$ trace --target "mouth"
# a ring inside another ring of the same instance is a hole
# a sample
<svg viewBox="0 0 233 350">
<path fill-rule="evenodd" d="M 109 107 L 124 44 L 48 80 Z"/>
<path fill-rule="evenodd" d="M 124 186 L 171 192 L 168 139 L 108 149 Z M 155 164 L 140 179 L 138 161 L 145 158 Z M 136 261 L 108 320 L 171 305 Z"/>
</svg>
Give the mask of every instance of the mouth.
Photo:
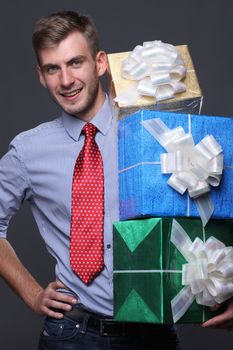
<svg viewBox="0 0 233 350">
<path fill-rule="evenodd" d="M 78 95 L 83 89 L 83 87 L 81 87 L 81 88 L 66 92 L 61 92 L 61 95 L 66 98 L 71 99 L 72 99 Z"/>
</svg>

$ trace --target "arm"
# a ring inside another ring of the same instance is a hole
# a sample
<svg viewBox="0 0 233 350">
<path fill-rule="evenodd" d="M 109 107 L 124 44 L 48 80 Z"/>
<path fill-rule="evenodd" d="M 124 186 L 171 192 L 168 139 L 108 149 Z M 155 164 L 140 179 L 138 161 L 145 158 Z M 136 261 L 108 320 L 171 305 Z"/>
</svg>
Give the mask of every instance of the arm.
<svg viewBox="0 0 233 350">
<path fill-rule="evenodd" d="M 10 244 L 6 239 L 2 238 L 0 241 L 0 274 L 11 287 L 32 310 L 41 315 L 47 315 L 56 318 L 62 318 L 64 315 L 60 312 L 56 312 L 51 309 L 52 308 L 63 310 L 70 310 L 73 304 L 78 302 L 72 297 L 56 291 L 59 288 L 67 288 L 59 281 L 52 282 L 44 289 L 42 288 L 19 260 L 14 250 Z"/>
<path fill-rule="evenodd" d="M 210 319 L 202 324 L 202 327 L 207 328 L 207 327 L 224 329 L 229 331 L 232 330 L 233 330 L 233 297 L 226 302 L 226 308 L 224 312 L 217 316 Z"/>
<path fill-rule="evenodd" d="M 57 318 L 63 318 L 62 312 L 56 312 L 51 309 L 54 308 L 62 310 L 66 310 L 70 309 L 72 304 L 76 302 L 73 297 L 69 296 L 57 291 L 58 288 L 66 288 L 61 282 L 57 281 L 51 282 L 46 288 L 42 288 L 19 260 L 14 250 L 6 238 L 8 225 L 11 218 L 19 209 L 24 201 L 29 198 L 31 194 L 30 183 L 23 163 L 21 154 L 18 149 L 21 149 L 17 136 L 9 145 L 9 150 L 6 154 L 0 161 L 0 249 L 0 276 L 4 278 L 11 287 L 32 310 L 41 315 L 46 315 Z"/>
</svg>

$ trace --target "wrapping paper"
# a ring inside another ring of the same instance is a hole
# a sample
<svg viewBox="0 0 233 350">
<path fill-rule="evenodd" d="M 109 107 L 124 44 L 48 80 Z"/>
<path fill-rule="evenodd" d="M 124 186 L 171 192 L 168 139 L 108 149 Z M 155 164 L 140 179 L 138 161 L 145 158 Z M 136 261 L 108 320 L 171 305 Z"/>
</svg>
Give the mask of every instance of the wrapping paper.
<svg viewBox="0 0 233 350">
<path fill-rule="evenodd" d="M 231 206 L 233 199 L 233 156 L 232 147 L 233 119 L 228 117 L 222 117 L 189 115 L 174 113 L 169 113 L 143 110 L 125 118 L 119 122 L 119 182 L 120 204 L 120 219 L 122 220 L 146 216 L 199 217 L 199 213 L 193 200 L 185 193 L 182 195 L 169 186 L 167 182 L 170 175 L 161 173 L 160 160 L 160 154 L 164 153 L 164 149 L 143 126 L 140 122 L 156 118 L 160 118 L 169 128 L 182 127 L 186 133 L 191 132 L 196 145 L 207 135 L 213 135 L 222 148 L 224 160 L 224 166 L 222 178 L 218 187 L 211 187 L 211 196 L 214 206 L 212 218 L 233 218 L 233 213 Z"/>
<path fill-rule="evenodd" d="M 185 78 L 181 81 L 185 84 L 187 90 L 185 92 L 177 94 L 174 98 L 163 101 L 156 101 L 154 97 L 144 96 L 139 98 L 137 102 L 131 105 L 124 105 L 121 103 L 116 103 L 118 110 L 118 115 L 120 119 L 139 110 L 141 108 L 145 109 L 160 110 L 188 113 L 199 114 L 201 109 L 202 101 L 202 93 L 198 81 L 190 54 L 187 45 L 181 45 L 176 47 L 183 59 L 187 70 Z M 109 90 L 110 94 L 113 98 L 117 95 L 122 93 L 126 89 L 131 87 L 135 82 L 125 79 L 121 75 L 121 69 L 122 61 L 126 59 L 129 53 L 130 52 L 123 52 L 117 53 L 108 54 L 109 69 L 108 80 Z"/>
<path fill-rule="evenodd" d="M 173 323 L 173 319 L 171 307 L 171 300 L 182 290 L 182 265 L 186 263 L 185 258 L 170 241 L 172 222 L 172 218 L 152 218 L 141 220 L 132 220 L 114 223 L 114 319 L 118 321 L 139 322 L 143 322 L 164 324 Z M 232 246 L 233 240 L 232 230 L 233 224 L 230 220 L 223 221 L 217 220 L 210 220 L 204 231 L 200 219 L 196 219 L 178 218 L 177 221 L 188 234 L 193 242 L 197 236 L 204 241 L 213 236 L 226 244 L 226 246 Z M 210 311 L 208 307 L 199 305 L 194 301 L 184 315 L 179 321 L 179 323 L 196 323 L 203 322 L 221 312 L 221 310 L 214 312 Z"/>
</svg>

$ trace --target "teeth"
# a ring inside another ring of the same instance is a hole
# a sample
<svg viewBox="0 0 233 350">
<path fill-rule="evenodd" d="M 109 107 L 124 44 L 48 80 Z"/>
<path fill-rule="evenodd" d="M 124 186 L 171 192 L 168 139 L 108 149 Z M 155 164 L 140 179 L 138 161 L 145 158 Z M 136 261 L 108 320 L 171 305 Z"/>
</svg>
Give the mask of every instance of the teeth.
<svg viewBox="0 0 233 350">
<path fill-rule="evenodd" d="M 62 94 L 65 96 L 70 97 L 74 96 L 79 93 L 82 89 L 82 88 L 69 92 L 65 93 Z"/>
</svg>

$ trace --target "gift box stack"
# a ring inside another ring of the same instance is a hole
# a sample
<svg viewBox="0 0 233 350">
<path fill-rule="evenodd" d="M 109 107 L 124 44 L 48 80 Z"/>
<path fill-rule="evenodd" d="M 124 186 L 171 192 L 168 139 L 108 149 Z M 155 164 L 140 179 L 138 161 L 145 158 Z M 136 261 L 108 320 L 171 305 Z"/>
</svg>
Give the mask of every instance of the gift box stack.
<svg viewBox="0 0 233 350">
<path fill-rule="evenodd" d="M 233 157 L 231 140 L 233 131 L 233 119 L 229 117 L 222 117 L 198 115 L 201 105 L 201 93 L 193 67 L 186 69 L 186 78 L 180 78 L 183 82 L 187 79 L 186 92 L 179 92 L 172 97 L 166 93 L 172 89 L 161 89 L 160 83 L 155 88 L 154 106 L 151 111 L 152 97 L 139 96 L 138 100 L 128 104 L 127 90 L 122 100 L 118 98 L 119 124 L 118 134 L 119 142 L 119 174 L 120 222 L 114 223 L 114 319 L 120 321 L 160 323 L 200 323 L 216 315 L 208 307 L 223 302 L 233 295 L 233 232 L 231 203 L 233 202 Z M 121 83 L 125 79 L 119 77 L 120 61 L 112 65 L 113 55 L 126 57 L 126 53 L 110 55 L 111 84 L 115 86 L 111 93 L 117 92 L 118 86 L 130 84 L 132 81 Z M 152 82 L 161 79 L 165 79 L 165 84 L 176 88 L 174 83 L 168 83 L 167 76 L 172 72 L 183 71 L 170 66 L 170 73 L 165 77 L 162 67 L 157 77 L 149 74 Z M 135 67 L 132 59 L 124 65 L 125 76 L 130 75 L 130 68 L 141 72 L 145 67 Z M 186 46 L 178 47 L 179 52 L 188 52 Z M 189 87 L 190 80 L 196 84 L 194 90 Z M 195 96 L 183 96 L 195 90 Z M 173 57 L 179 66 L 182 60 Z M 150 48 L 153 43 L 146 43 L 145 47 Z M 143 56 L 140 48 L 135 51 Z M 187 77 L 188 73 L 192 74 L 192 80 Z M 188 56 L 183 57 L 184 65 Z"/>
</svg>

